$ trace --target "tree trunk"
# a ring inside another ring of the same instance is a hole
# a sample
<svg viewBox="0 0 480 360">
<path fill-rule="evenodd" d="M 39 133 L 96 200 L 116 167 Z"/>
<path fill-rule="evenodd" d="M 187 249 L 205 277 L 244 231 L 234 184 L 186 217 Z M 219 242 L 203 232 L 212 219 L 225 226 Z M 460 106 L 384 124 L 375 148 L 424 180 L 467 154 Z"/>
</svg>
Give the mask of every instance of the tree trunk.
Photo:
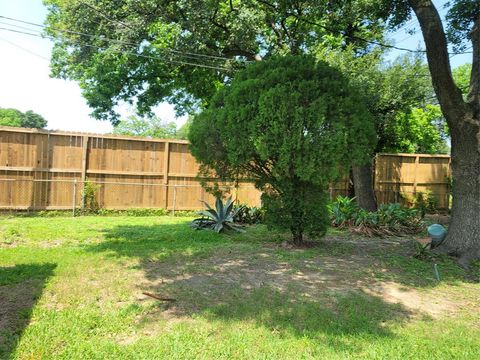
<svg viewBox="0 0 480 360">
<path fill-rule="evenodd" d="M 298 246 L 303 244 L 303 234 L 302 232 L 292 228 L 291 230 L 292 232 L 292 241 L 294 245 Z"/>
<path fill-rule="evenodd" d="M 373 187 L 372 170 L 372 162 L 361 166 L 352 166 L 353 179 L 355 194 L 357 202 L 359 207 L 368 211 L 377 211 L 377 206 Z"/>
<path fill-rule="evenodd" d="M 467 103 L 463 99 L 462 94 L 454 82 L 450 65 L 447 41 L 440 16 L 431 0 L 407 0 L 414 11 L 419 22 L 425 42 L 427 58 L 433 86 L 442 110 L 450 129 L 452 144 L 453 196 L 452 218 L 445 241 L 439 248 L 460 257 L 459 263 L 466 268 L 471 261 L 480 258 L 480 18 L 473 19 L 474 25 L 469 34 L 472 45 L 472 71 L 470 81 L 470 86 Z"/>
<path fill-rule="evenodd" d="M 452 218 L 445 241 L 441 244 L 439 248 L 444 251 L 460 257 L 459 263 L 464 267 L 468 267 L 468 264 L 473 260 L 480 258 L 480 126 L 463 121 L 461 126 L 451 129 L 452 137 L 452 160 L 453 182 L 453 195 Z"/>
</svg>

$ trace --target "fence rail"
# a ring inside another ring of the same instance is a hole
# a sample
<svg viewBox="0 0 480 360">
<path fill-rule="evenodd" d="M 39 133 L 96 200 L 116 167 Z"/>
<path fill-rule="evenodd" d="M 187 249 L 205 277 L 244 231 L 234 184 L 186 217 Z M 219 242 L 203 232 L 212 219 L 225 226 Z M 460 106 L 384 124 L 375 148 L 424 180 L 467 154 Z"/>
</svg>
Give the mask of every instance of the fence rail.
<svg viewBox="0 0 480 360">
<path fill-rule="evenodd" d="M 196 177 L 199 166 L 188 150 L 188 142 L 179 140 L 149 139 L 122 136 L 61 132 L 5 127 L 0 127 L 0 209 L 38 210 L 61 209 L 70 209 L 80 205 L 82 189 L 87 181 L 99 186 L 96 196 L 101 207 L 112 209 L 147 208 L 164 208 L 170 210 L 193 210 L 201 208 L 199 200 L 212 201 L 213 197 L 204 191 Z M 395 154 L 380 154 L 375 160 L 375 189 L 379 202 L 403 201 L 421 191 L 430 191 L 437 200 L 439 208 L 448 208 L 448 188 L 450 173 L 450 157 L 442 155 Z M 239 202 L 254 206 L 260 205 L 260 192 L 249 183 L 241 183 L 231 191 Z M 330 197 L 348 193 L 349 181 L 345 180 L 330 187 Z"/>
</svg>

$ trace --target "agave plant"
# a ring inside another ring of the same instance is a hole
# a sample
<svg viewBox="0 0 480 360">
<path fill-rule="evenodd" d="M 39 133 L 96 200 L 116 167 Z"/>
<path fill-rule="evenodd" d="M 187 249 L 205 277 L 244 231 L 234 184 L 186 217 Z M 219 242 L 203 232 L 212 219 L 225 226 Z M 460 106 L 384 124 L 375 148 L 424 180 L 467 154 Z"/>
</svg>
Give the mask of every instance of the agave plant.
<svg viewBox="0 0 480 360">
<path fill-rule="evenodd" d="M 215 210 L 207 202 L 201 201 L 206 205 L 206 209 L 197 213 L 203 217 L 194 219 L 190 225 L 193 228 L 198 230 L 203 229 L 208 229 L 213 230 L 219 233 L 226 230 L 233 230 L 241 232 L 244 232 L 241 226 L 235 224 L 234 221 L 238 209 L 234 209 L 234 204 L 231 196 L 224 204 L 221 198 L 217 196 L 216 201 Z"/>
</svg>

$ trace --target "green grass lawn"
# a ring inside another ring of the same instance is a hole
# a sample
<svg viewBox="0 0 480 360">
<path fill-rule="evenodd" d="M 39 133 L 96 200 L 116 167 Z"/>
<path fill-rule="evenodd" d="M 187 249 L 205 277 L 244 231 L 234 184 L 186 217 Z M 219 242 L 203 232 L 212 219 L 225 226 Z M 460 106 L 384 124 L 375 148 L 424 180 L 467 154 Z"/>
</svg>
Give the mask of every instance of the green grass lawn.
<svg viewBox="0 0 480 360">
<path fill-rule="evenodd" d="M 407 238 L 365 239 L 344 232 L 332 231 L 316 247 L 307 249 L 288 249 L 281 245 L 288 235 L 268 230 L 263 226 L 248 229 L 247 234 L 221 235 L 205 231 L 193 231 L 188 226 L 189 218 L 116 216 L 110 217 L 0 218 L 0 359 L 7 359 L 371 359 L 480 359 L 480 285 L 472 280 L 448 258 L 417 260 L 412 240 Z M 177 300 L 164 302 L 145 296 L 144 292 Z M 438 282 L 434 277 L 433 260 L 438 264 L 442 281 Z"/>
</svg>

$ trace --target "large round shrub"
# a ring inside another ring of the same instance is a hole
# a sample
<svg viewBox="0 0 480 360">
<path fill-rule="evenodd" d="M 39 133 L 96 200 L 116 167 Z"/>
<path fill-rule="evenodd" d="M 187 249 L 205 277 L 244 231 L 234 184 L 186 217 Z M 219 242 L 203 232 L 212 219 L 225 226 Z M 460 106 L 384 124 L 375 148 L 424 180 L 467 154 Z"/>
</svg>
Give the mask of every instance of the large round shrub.
<svg viewBox="0 0 480 360">
<path fill-rule="evenodd" d="M 201 176 L 207 176 L 216 173 L 221 179 L 230 180 L 240 177 L 251 179 L 264 194 L 263 199 L 269 224 L 291 229 L 294 242 L 301 242 L 303 233 L 318 235 L 324 233 L 328 223 L 325 196 L 327 185 L 342 176 L 351 164 L 364 162 L 375 143 L 376 139 L 373 123 L 362 98 L 339 71 L 308 56 L 287 56 L 254 63 L 241 72 L 213 98 L 210 107 L 194 118 L 190 131 L 191 151 L 201 164 Z"/>
</svg>

